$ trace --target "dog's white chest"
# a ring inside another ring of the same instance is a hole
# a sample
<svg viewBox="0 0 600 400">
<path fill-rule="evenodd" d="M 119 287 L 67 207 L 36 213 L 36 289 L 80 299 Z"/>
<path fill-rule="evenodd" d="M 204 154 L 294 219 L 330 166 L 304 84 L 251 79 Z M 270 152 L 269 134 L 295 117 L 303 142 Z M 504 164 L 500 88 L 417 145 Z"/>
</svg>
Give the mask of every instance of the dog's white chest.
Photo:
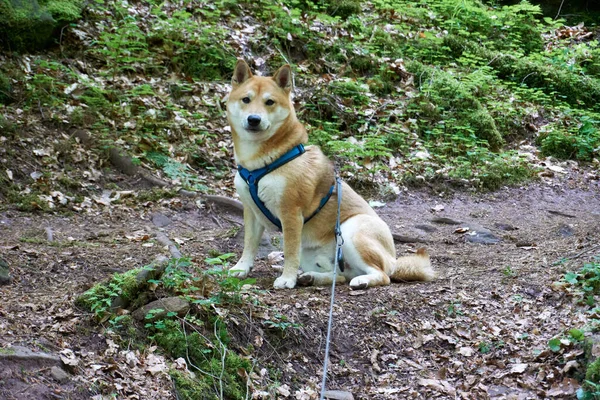
<svg viewBox="0 0 600 400">
<path fill-rule="evenodd" d="M 284 177 L 273 174 L 268 174 L 261 179 L 258 184 L 258 194 L 260 199 L 273 215 L 281 220 L 281 203 L 282 195 L 284 191 L 286 182 Z M 241 200 L 245 207 L 249 207 L 253 212 L 259 221 L 268 229 L 277 229 L 262 212 L 255 203 L 251 196 L 248 184 L 242 178 L 239 173 L 236 173 L 234 183 Z"/>
</svg>

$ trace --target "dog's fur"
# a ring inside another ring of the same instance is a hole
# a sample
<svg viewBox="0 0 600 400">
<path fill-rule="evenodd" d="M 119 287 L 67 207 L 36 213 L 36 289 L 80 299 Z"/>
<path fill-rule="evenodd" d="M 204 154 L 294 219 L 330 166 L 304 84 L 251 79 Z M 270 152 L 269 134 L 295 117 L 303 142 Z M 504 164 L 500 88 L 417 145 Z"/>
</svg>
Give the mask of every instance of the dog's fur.
<svg viewBox="0 0 600 400">
<path fill-rule="evenodd" d="M 270 173 L 260 180 L 258 194 L 267 207 L 282 222 L 284 255 L 283 274 L 274 281 L 274 288 L 294 288 L 297 283 L 308 285 L 332 284 L 336 242 L 334 232 L 337 210 L 337 193 L 334 193 L 323 209 L 304 225 L 304 220 L 315 211 L 335 180 L 333 166 L 317 146 L 307 146 L 305 153 Z M 307 142 L 307 132 L 296 116 L 290 96 L 292 89 L 292 73 L 289 65 L 282 66 L 273 77 L 254 76 L 245 62 L 239 59 L 232 80 L 232 88 L 227 105 L 227 116 L 231 127 L 236 162 L 249 170 L 261 168 L 277 159 L 296 145 Z M 349 282 L 352 289 L 386 285 L 391 281 L 432 280 L 435 275 L 426 252 L 420 249 L 416 255 L 396 259 L 394 243 L 390 230 L 363 198 L 344 182 L 342 187 L 341 228 L 343 240 L 344 271 L 338 274 L 338 282 Z M 252 267 L 264 229 L 275 227 L 262 213 L 251 198 L 247 184 L 238 173 L 235 178 L 235 185 L 244 206 L 245 237 L 243 255 L 229 273 L 239 277 L 247 276 Z M 304 273 L 298 277 L 299 267 Z"/>
</svg>

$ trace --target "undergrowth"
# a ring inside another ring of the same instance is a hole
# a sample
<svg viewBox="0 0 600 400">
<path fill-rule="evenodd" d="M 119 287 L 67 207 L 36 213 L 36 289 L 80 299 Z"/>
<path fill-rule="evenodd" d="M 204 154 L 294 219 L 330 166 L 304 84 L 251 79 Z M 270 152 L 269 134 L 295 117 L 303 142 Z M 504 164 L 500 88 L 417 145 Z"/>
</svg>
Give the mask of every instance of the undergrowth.
<svg viewBox="0 0 600 400">
<path fill-rule="evenodd" d="M 162 273 L 155 277 L 156 266 L 149 266 L 114 275 L 106 282 L 97 284 L 79 297 L 78 304 L 92 312 L 96 320 L 106 325 L 113 335 L 124 335 L 123 343 L 130 347 L 132 338 L 137 341 L 136 346 L 145 346 L 155 344 L 173 359 L 184 358 L 192 374 L 173 369 L 170 373 L 179 396 L 184 399 L 244 399 L 248 397 L 250 388 L 249 376 L 258 360 L 253 347 L 230 333 L 230 325 L 236 326 L 240 324 L 239 319 L 247 319 L 247 315 L 256 314 L 258 310 L 270 310 L 267 306 L 261 304 L 251 286 L 256 280 L 235 278 L 228 275 L 228 261 L 234 254 L 216 254 L 204 260 L 203 265 L 197 265 L 187 258 L 169 260 Z M 184 316 L 160 309 L 152 309 L 146 314 L 143 326 L 137 325 L 123 309 L 135 310 L 155 298 L 161 298 L 175 295 L 183 296 L 192 306 L 191 310 Z M 268 341 L 271 336 L 280 342 L 289 331 L 301 327 L 278 312 L 268 311 L 274 316 L 262 321 L 266 331 L 260 340 Z M 143 278 L 139 278 L 143 272 L 151 272 Z M 259 323 L 248 320 L 249 325 Z"/>
<path fill-rule="evenodd" d="M 298 115 L 308 128 L 311 142 L 319 145 L 336 160 L 346 178 L 358 184 L 379 186 L 427 181 L 457 183 L 464 187 L 488 190 L 533 179 L 537 171 L 531 160 L 546 156 L 589 163 L 598 159 L 600 140 L 600 48 L 596 41 L 561 35 L 565 22 L 542 16 L 540 8 L 525 1 L 510 5 L 474 0 L 375 0 L 368 2 L 341 0 L 218 1 L 186 0 L 177 8 L 173 4 L 148 0 L 141 3 L 143 12 L 134 12 L 126 3 L 100 2 L 89 4 L 76 36 L 67 29 L 60 54 L 53 57 L 34 56 L 25 68 L 10 58 L 0 73 L 0 100 L 10 112 L 16 103 L 25 114 L 42 112 L 47 123 L 88 129 L 97 142 L 98 152 L 117 143 L 138 160 L 183 187 L 199 191 L 212 191 L 211 180 L 228 180 L 232 157 L 229 133 L 224 127 L 224 99 L 235 59 L 250 54 L 249 62 L 264 75 L 286 62 L 294 64 Z M 91 68 L 84 74 L 73 60 L 80 60 Z M 522 144 L 535 144 L 541 152 L 521 148 Z M 22 128 L 27 118 L 11 119 Z"/>
<path fill-rule="evenodd" d="M 587 308 L 587 319 L 586 326 L 569 329 L 567 337 L 574 342 L 583 342 L 585 349 L 585 370 L 581 378 L 583 385 L 577 392 L 577 399 L 590 400 L 600 398 L 600 359 L 592 350 L 596 339 L 585 340 L 585 331 L 597 334 L 600 330 L 600 325 L 598 297 L 600 293 L 600 256 L 596 256 L 594 260 L 586 263 L 577 271 L 567 272 L 561 280 L 554 285 L 558 287 L 563 287 L 574 296 L 577 302 Z M 549 341 L 549 346 L 552 351 L 558 352 L 561 348 L 561 342 L 558 337 Z"/>
</svg>

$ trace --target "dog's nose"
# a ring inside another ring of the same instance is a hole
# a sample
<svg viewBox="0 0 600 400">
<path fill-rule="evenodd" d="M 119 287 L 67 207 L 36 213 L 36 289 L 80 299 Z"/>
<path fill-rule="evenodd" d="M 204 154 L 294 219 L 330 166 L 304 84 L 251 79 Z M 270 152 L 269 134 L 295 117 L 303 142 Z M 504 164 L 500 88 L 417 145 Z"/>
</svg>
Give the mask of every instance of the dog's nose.
<svg viewBox="0 0 600 400">
<path fill-rule="evenodd" d="M 261 121 L 261 117 L 258 115 L 249 115 L 247 119 L 249 126 L 254 127 L 260 126 L 259 125 Z"/>
</svg>

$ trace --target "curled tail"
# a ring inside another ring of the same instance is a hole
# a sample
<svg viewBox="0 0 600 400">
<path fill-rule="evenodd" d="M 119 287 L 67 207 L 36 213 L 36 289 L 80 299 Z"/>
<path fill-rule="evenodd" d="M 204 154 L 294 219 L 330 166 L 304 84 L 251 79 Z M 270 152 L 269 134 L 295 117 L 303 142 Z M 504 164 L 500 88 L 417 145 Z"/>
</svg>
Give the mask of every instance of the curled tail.
<svg viewBox="0 0 600 400">
<path fill-rule="evenodd" d="M 431 265 L 430 258 L 425 249 L 420 248 L 415 255 L 400 257 L 396 261 L 389 276 L 392 281 L 428 281 L 432 280 L 437 276 Z"/>
</svg>

